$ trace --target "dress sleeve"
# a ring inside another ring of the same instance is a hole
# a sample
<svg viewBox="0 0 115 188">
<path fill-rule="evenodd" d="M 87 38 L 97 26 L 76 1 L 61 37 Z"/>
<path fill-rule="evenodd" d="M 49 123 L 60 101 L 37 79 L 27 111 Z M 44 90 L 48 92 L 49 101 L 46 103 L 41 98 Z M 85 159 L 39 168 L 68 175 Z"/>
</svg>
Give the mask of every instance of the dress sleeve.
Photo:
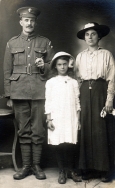
<svg viewBox="0 0 115 188">
<path fill-rule="evenodd" d="M 79 100 L 80 95 L 79 86 L 77 81 L 75 80 L 74 84 L 74 88 L 75 98 L 75 103 L 77 111 L 79 111 L 80 110 L 81 112 L 80 98 Z"/>
<path fill-rule="evenodd" d="M 112 54 L 109 52 L 109 55 L 107 57 L 107 62 L 108 60 L 107 67 L 106 79 L 108 82 L 107 97 L 107 101 L 112 101 L 114 97 L 115 93 L 115 61 Z"/>
<path fill-rule="evenodd" d="M 45 114 L 47 114 L 51 113 L 51 103 L 52 99 L 51 94 L 52 86 L 50 81 L 49 79 L 46 83 L 45 88 L 46 88 L 45 93 Z"/>
</svg>

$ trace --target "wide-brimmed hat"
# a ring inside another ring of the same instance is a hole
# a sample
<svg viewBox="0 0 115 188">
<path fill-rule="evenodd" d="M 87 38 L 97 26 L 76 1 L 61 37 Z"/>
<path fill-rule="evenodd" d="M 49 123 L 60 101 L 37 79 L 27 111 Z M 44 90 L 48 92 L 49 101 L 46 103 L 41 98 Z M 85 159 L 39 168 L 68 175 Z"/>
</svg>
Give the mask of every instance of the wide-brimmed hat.
<svg viewBox="0 0 115 188">
<path fill-rule="evenodd" d="M 39 16 L 40 12 L 38 9 L 39 8 L 33 7 L 22 7 L 18 9 L 17 12 L 18 13 L 20 17 L 33 18 L 37 18 Z"/>
<path fill-rule="evenodd" d="M 71 54 L 61 51 L 62 52 L 57 52 L 52 59 L 50 66 L 52 70 L 55 60 L 56 60 L 56 59 L 62 56 L 65 56 L 70 57 L 69 62 L 69 67 L 72 68 L 74 64 L 75 60 L 75 59 Z"/>
<path fill-rule="evenodd" d="M 90 29 L 93 29 L 100 33 L 101 36 L 99 37 L 101 38 L 105 36 L 110 32 L 110 28 L 108 26 L 104 25 L 99 25 L 98 23 L 92 22 L 87 24 L 83 27 L 85 28 L 81 30 L 77 33 L 77 37 L 80 39 L 84 40 L 85 32 Z"/>
</svg>

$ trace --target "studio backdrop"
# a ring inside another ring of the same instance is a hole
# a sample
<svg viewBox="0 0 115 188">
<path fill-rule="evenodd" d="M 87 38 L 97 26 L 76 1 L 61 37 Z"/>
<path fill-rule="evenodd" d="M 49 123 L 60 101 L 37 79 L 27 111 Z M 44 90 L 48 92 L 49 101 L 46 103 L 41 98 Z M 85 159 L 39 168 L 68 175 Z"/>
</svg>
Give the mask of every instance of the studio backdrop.
<svg viewBox="0 0 115 188">
<path fill-rule="evenodd" d="M 17 9 L 24 6 L 33 6 L 39 9 L 41 13 L 39 17 L 38 17 L 36 29 L 39 35 L 41 35 L 50 39 L 54 48 L 55 52 L 64 51 L 70 53 L 75 57 L 80 52 L 86 48 L 85 42 L 78 39 L 76 35 L 79 30 L 83 28 L 84 24 L 92 22 L 96 22 L 100 24 L 104 24 L 110 26 L 110 31 L 109 35 L 104 38 L 100 41 L 100 46 L 101 46 L 112 52 L 115 59 L 115 0 L 0 0 L 0 96 L 4 95 L 4 91 L 3 80 L 4 80 L 3 73 L 3 65 L 5 48 L 8 40 L 11 38 L 20 34 L 22 29 L 19 23 L 19 17 L 16 12 Z M 0 98 L 0 108 L 6 108 L 6 98 Z"/>
</svg>

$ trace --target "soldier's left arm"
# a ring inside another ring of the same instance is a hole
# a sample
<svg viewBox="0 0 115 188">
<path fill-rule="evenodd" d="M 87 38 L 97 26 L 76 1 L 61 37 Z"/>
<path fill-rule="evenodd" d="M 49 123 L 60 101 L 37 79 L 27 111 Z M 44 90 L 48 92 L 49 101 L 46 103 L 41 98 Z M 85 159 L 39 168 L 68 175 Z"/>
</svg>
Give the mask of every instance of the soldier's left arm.
<svg viewBox="0 0 115 188">
<path fill-rule="evenodd" d="M 46 47 L 47 55 L 46 53 L 45 63 L 49 63 L 49 65 L 54 55 L 54 49 L 51 43 L 52 42 L 48 40 L 47 43 Z"/>
<path fill-rule="evenodd" d="M 54 49 L 51 43 L 52 42 L 48 40 L 46 44 L 46 55 L 44 59 L 44 69 L 40 69 L 41 75 L 45 75 L 44 76 L 48 74 L 49 70 L 49 66 L 52 59 L 54 55 Z"/>
</svg>

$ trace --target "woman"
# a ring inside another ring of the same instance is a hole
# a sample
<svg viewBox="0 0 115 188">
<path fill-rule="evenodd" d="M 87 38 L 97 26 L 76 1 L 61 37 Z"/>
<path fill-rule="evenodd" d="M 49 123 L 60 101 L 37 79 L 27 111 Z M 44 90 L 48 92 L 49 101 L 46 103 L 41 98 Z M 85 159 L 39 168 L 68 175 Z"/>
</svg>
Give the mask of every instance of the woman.
<svg viewBox="0 0 115 188">
<path fill-rule="evenodd" d="M 81 131 L 80 152 L 80 156 L 79 167 L 83 172 L 82 179 L 87 180 L 93 178 L 96 173 L 100 174 L 103 182 L 109 181 L 108 173 L 110 169 L 109 168 L 110 166 L 109 161 L 108 142 L 106 118 L 101 118 L 100 113 L 104 106 L 107 113 L 111 112 L 113 108 L 114 88 L 115 81 L 114 80 L 115 70 L 114 63 L 114 59 L 112 55 L 109 51 L 102 48 L 98 45 L 100 39 L 108 34 L 110 30 L 108 26 L 103 25 L 99 25 L 98 23 L 93 22 L 85 25 L 84 29 L 79 31 L 77 34 L 77 38 L 84 40 L 88 46 L 88 48 L 77 55 L 75 68 L 76 76 L 81 86 L 80 90 L 81 94 Z"/>
</svg>

